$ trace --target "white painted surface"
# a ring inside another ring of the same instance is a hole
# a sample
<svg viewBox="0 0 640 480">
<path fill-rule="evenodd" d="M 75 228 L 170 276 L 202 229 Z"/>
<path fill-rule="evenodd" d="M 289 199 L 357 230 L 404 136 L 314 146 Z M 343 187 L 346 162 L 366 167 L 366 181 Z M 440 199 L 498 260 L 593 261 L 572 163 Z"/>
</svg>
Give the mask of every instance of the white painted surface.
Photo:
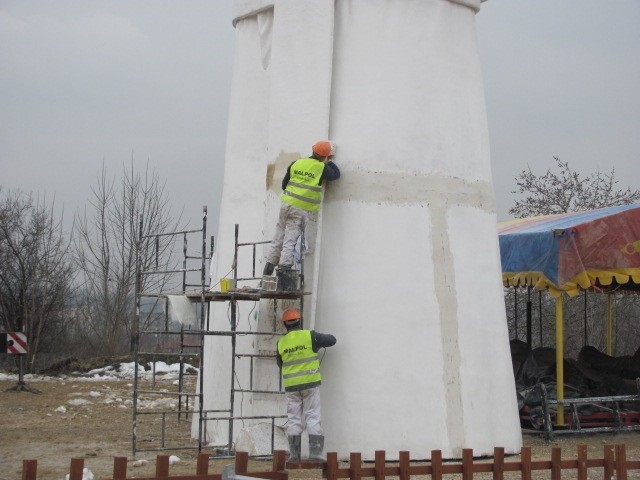
<svg viewBox="0 0 640 480">
<path fill-rule="evenodd" d="M 501 348 L 509 342 L 508 333 L 504 326 L 504 302 L 501 276 L 481 274 L 485 285 L 478 286 L 478 276 L 469 274 L 466 258 L 471 254 L 476 255 L 474 264 L 478 272 L 500 271 L 497 235 L 493 246 L 488 240 L 482 252 L 476 249 L 467 235 L 451 235 L 451 240 L 457 289 L 459 293 L 458 308 L 458 338 L 460 351 L 463 352 L 460 373 L 461 394 L 465 425 L 471 426 L 464 431 L 467 442 L 476 450 L 491 452 L 494 446 L 519 445 L 521 438 L 521 430 L 513 425 L 520 425 L 516 409 L 507 400 L 515 395 L 494 404 L 496 392 L 511 392 L 514 388 L 512 365 L 500 352 Z M 475 237 L 489 239 L 495 235 L 496 215 L 492 213 L 480 212 L 472 208 L 462 206 L 451 208 L 448 213 L 448 223 L 452 232 L 472 232 L 471 239 Z M 471 351 L 473 355 L 463 355 Z"/>
<path fill-rule="evenodd" d="M 272 12 L 265 12 L 241 21 L 236 28 L 236 48 L 233 74 L 234 86 L 231 94 L 225 165 L 225 174 L 216 247 L 216 278 L 228 277 L 232 268 L 234 249 L 234 225 L 240 224 L 240 240 L 253 241 L 262 238 L 262 233 L 265 199 L 265 151 L 268 140 L 268 132 L 265 126 L 268 122 L 269 104 L 263 100 L 269 96 L 269 76 L 263 65 L 266 41 L 261 41 L 261 27 L 268 23 Z M 203 374 L 207 377 L 204 387 L 204 408 L 208 410 L 228 410 L 230 401 L 231 371 L 231 339 L 224 336 L 208 336 L 205 341 Z M 210 330 L 229 330 L 228 305 L 215 302 L 211 304 L 211 313 Z M 209 422 L 206 429 L 210 441 L 216 445 L 226 445 L 228 432 L 226 422 Z M 251 255 L 246 253 L 241 256 L 240 272 L 245 276 L 250 270 Z M 197 415 L 192 430 L 192 435 L 198 436 Z M 208 416 L 225 416 L 223 412 Z"/>
<path fill-rule="evenodd" d="M 441 449 L 445 457 L 459 457 L 462 448 L 473 448 L 476 455 L 491 454 L 494 446 L 504 446 L 507 452 L 519 452 L 521 441 L 501 285 L 483 89 L 475 37 L 474 16 L 480 2 L 431 0 L 344 0 L 332 1 L 280 0 L 271 11 L 268 2 L 237 0 L 237 51 L 218 249 L 219 272 L 232 256 L 232 224 L 241 223 L 242 241 L 269 239 L 275 225 L 282 174 L 290 162 L 307 153 L 313 141 L 327 137 L 338 142 L 337 162 L 344 175 L 326 189 L 314 271 L 307 272 L 307 285 L 314 284 L 315 316 L 305 308 L 305 316 L 320 331 L 336 335 L 338 343 L 323 358 L 323 422 L 327 449 L 344 455 L 359 450 L 367 459 L 382 448 L 391 456 L 408 449 L 414 458 L 426 458 L 432 449 Z M 229 351 L 209 338 L 207 351 L 216 361 L 205 384 L 205 405 L 223 404 L 229 383 Z M 283 412 L 282 397 L 244 394 L 243 415 Z M 262 301 L 258 329 L 273 327 L 272 304 Z M 276 336 L 252 341 L 243 337 L 244 347 L 262 350 L 274 347 Z M 264 362 L 261 380 L 273 386 L 273 367 Z M 226 312 L 216 307 L 214 325 L 226 322 Z M 247 369 L 240 368 L 237 375 L 246 377 Z"/>
</svg>

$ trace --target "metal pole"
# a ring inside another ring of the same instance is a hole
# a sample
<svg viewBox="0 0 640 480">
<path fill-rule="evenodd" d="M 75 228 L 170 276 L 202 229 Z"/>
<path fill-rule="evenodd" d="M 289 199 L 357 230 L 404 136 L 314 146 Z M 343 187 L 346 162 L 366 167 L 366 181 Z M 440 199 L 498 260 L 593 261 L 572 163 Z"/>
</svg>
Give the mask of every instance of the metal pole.
<svg viewBox="0 0 640 480">
<path fill-rule="evenodd" d="M 613 315 L 613 309 L 612 294 L 608 292 L 607 297 L 607 343 L 606 348 L 607 354 L 611 356 L 613 351 L 612 346 L 612 337 Z"/>
<path fill-rule="evenodd" d="M 204 387 L 204 335 L 205 313 L 205 287 L 206 245 L 207 205 L 203 206 L 202 227 L 202 248 L 201 271 L 201 291 L 200 314 L 200 344 L 199 349 L 200 353 L 199 372 L 199 411 L 198 434 L 198 451 L 201 452 L 203 444 L 203 427 L 204 395 L 203 391 Z"/>
<path fill-rule="evenodd" d="M 532 343 L 532 313 L 531 290 L 531 286 L 527 286 L 527 291 L 526 316 L 526 342 L 531 349 Z"/>
<path fill-rule="evenodd" d="M 213 234 L 210 238 L 210 262 L 211 264 L 214 260 L 214 237 Z M 211 309 L 211 303 L 207 302 L 206 326 L 206 329 L 209 330 L 209 326 Z"/>
<path fill-rule="evenodd" d="M 552 430 L 552 426 L 550 414 L 550 410 L 548 400 L 548 396 L 546 388 L 543 382 L 538 384 L 540 389 L 542 398 L 542 405 L 544 418 L 544 422 L 545 436 L 547 440 L 551 440 Z"/>
<path fill-rule="evenodd" d="M 22 386 L 23 384 L 24 386 L 24 363 L 25 365 L 24 359 L 25 355 L 23 354 L 19 354 L 18 356 L 19 370 L 19 374 L 18 385 Z"/>
<path fill-rule="evenodd" d="M 239 225 L 235 223 L 235 246 L 234 250 L 233 267 L 233 275 L 234 283 L 233 287 L 237 287 L 236 283 L 237 279 L 237 271 L 238 251 L 239 247 L 238 243 L 239 233 Z"/>
<path fill-rule="evenodd" d="M 543 348 L 543 322 L 542 301 L 542 291 L 538 292 L 539 315 L 539 346 Z"/>
<path fill-rule="evenodd" d="M 232 345 L 231 374 L 230 405 L 230 416 L 234 418 L 235 414 L 234 402 L 235 400 L 235 371 L 236 349 L 236 300 L 230 300 L 231 314 L 231 333 L 232 331 L 231 340 Z M 232 418 L 229 421 L 229 430 L 228 443 L 229 452 L 231 452 L 233 448 L 233 433 L 234 427 Z"/>
<path fill-rule="evenodd" d="M 514 310 L 515 314 L 514 325 L 515 332 L 514 333 L 514 337 L 517 341 L 518 337 L 518 296 L 517 294 L 518 290 L 518 286 L 514 287 Z"/>
<path fill-rule="evenodd" d="M 584 342 L 583 346 L 587 346 L 588 344 L 588 331 L 587 312 L 588 305 L 587 298 L 587 290 L 584 290 Z"/>
<path fill-rule="evenodd" d="M 185 292 L 186 288 L 186 276 L 187 262 L 188 244 L 187 235 L 185 232 L 183 235 L 183 269 L 182 288 L 182 292 Z"/>
<path fill-rule="evenodd" d="M 184 379 L 184 358 L 182 354 L 184 353 L 184 325 L 181 325 L 180 330 L 180 347 L 179 368 L 178 391 L 181 392 L 183 391 Z M 182 411 L 182 400 L 183 396 L 179 394 L 178 397 L 178 420 L 180 420 Z M 185 419 L 188 418 L 188 403 L 186 409 Z M 189 398 L 187 395 L 186 397 L 187 403 Z"/>
<path fill-rule="evenodd" d="M 202 306 L 204 306 L 205 299 L 206 283 L 206 270 L 207 248 L 207 238 L 206 234 L 207 226 L 207 207 L 206 204 L 203 208 L 203 215 L 202 238 L 202 245 L 201 268 L 201 298 Z M 204 314 L 204 308 L 201 308 L 201 329 L 203 328 L 205 315 Z"/>
<path fill-rule="evenodd" d="M 556 300 L 556 374 L 557 396 L 557 400 L 561 400 L 564 399 L 564 367 L 563 363 L 564 351 L 563 320 L 563 295 L 561 294 Z M 557 415 L 557 425 L 564 425 L 564 408 L 563 404 L 558 404 Z"/>
<path fill-rule="evenodd" d="M 237 308 L 236 299 L 230 299 L 231 319 L 231 341 L 232 345 L 231 374 L 230 405 L 230 417 L 235 417 L 235 378 L 236 344 Z M 238 241 L 239 235 L 239 225 L 235 223 L 235 240 L 233 266 L 233 272 L 234 284 L 237 278 Z M 228 444 L 229 452 L 231 452 L 233 448 L 233 435 L 234 429 L 233 420 L 230 418 L 229 425 L 229 431 Z"/>
<path fill-rule="evenodd" d="M 253 244 L 252 253 L 252 277 L 256 278 L 256 269 L 255 271 L 256 263 L 256 255 L 257 245 L 255 244 Z"/>
</svg>

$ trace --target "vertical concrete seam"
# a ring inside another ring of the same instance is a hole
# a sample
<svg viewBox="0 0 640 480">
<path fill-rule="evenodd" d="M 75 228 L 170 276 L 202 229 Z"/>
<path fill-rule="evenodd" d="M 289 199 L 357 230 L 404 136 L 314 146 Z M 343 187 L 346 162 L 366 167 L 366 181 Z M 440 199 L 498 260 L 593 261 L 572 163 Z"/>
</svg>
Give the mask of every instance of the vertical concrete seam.
<svg viewBox="0 0 640 480">
<path fill-rule="evenodd" d="M 433 243 L 432 257 L 434 266 L 435 292 L 439 307 L 441 330 L 441 340 L 443 360 L 443 384 L 445 388 L 446 408 L 446 426 L 450 444 L 453 449 L 453 454 L 458 455 L 465 438 L 463 419 L 463 408 L 460 381 L 461 356 L 458 338 L 457 300 L 453 255 L 451 251 L 448 233 L 446 216 L 449 205 L 447 196 L 434 199 L 431 205 L 431 223 Z"/>
</svg>

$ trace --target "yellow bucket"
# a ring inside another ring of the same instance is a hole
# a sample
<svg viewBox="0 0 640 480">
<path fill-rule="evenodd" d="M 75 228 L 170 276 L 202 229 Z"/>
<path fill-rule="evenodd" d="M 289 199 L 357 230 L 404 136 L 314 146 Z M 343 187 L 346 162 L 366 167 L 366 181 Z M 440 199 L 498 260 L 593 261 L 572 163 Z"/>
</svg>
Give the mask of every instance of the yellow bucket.
<svg viewBox="0 0 640 480">
<path fill-rule="evenodd" d="M 222 292 L 226 292 L 230 291 L 233 287 L 233 279 L 227 278 L 223 278 L 221 279 L 220 280 L 220 291 Z"/>
</svg>

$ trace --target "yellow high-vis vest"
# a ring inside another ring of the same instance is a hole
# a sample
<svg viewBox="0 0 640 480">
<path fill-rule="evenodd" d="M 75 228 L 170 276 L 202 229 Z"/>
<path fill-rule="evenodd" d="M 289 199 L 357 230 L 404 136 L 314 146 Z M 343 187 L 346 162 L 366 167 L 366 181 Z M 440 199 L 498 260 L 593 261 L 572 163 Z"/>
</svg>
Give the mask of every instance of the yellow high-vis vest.
<svg viewBox="0 0 640 480">
<path fill-rule="evenodd" d="M 289 181 L 281 197 L 281 201 L 295 207 L 310 211 L 316 211 L 320 209 L 322 198 L 322 188 L 320 185 L 320 179 L 325 166 L 323 162 L 310 158 L 304 158 L 296 161 L 290 166 L 290 176 Z"/>
<path fill-rule="evenodd" d="M 316 386 L 321 383 L 320 365 L 317 353 L 313 351 L 312 346 L 311 332 L 308 330 L 293 330 L 288 333 L 278 341 L 278 351 L 282 360 L 282 374 L 285 391 L 294 391 Z"/>
</svg>

